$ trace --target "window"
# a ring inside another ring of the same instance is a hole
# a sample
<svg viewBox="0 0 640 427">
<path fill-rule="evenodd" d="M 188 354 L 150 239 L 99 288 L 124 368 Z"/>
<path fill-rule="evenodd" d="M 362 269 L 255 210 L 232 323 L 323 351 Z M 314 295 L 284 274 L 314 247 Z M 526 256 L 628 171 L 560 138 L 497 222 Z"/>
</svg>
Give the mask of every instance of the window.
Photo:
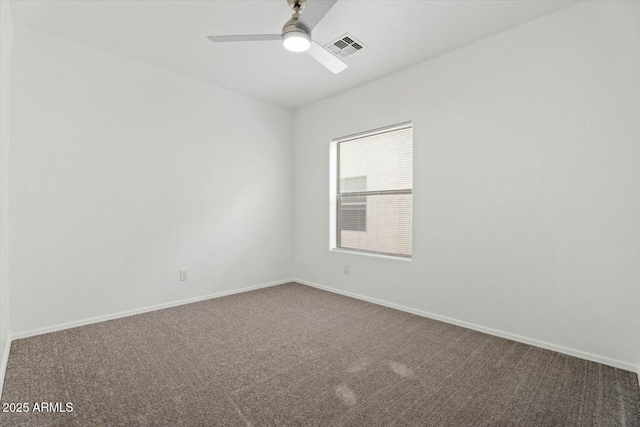
<svg viewBox="0 0 640 427">
<path fill-rule="evenodd" d="M 335 190 L 331 192 L 335 198 L 332 244 L 333 249 L 353 251 L 410 258 L 412 254 L 412 123 L 403 124 L 336 139 L 332 141 L 332 161 L 334 166 Z"/>
</svg>

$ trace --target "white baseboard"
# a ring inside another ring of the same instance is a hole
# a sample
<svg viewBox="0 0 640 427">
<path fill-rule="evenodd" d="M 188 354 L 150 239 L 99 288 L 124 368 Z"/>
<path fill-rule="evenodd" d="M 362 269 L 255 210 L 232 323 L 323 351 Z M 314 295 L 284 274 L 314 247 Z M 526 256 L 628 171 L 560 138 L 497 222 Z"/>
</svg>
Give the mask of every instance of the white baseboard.
<svg viewBox="0 0 640 427">
<path fill-rule="evenodd" d="M 0 362 L 0 397 L 1 399 L 3 389 L 4 381 L 9 355 L 12 340 L 10 335 L 7 339 L 7 341 L 2 359 Z"/>
<path fill-rule="evenodd" d="M 495 336 L 554 351 L 587 360 L 633 372 L 637 372 L 640 376 L 640 367 L 633 364 L 586 352 L 549 343 L 487 327 L 412 308 L 365 296 L 314 283 L 299 279 L 293 279 L 294 282 L 339 294 L 406 312 L 428 318 L 463 327 Z"/>
<path fill-rule="evenodd" d="M 9 340 L 15 340 L 77 327 L 101 322 L 126 317 L 153 311 L 182 305 L 201 301 L 255 290 L 287 283 L 294 281 L 293 279 L 287 279 L 232 290 L 181 300 L 120 312 L 56 325 L 10 334 Z"/>
</svg>

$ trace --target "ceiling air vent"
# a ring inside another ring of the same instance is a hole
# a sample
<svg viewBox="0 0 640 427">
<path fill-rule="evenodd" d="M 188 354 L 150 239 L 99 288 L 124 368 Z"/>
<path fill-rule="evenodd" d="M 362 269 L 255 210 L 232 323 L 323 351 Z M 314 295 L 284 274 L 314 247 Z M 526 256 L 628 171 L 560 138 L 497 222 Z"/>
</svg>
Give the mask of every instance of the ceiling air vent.
<svg viewBox="0 0 640 427">
<path fill-rule="evenodd" d="M 337 39 L 325 46 L 327 50 L 340 57 L 346 57 L 364 48 L 364 44 L 357 40 L 353 36 L 346 34 L 341 37 Z"/>
</svg>

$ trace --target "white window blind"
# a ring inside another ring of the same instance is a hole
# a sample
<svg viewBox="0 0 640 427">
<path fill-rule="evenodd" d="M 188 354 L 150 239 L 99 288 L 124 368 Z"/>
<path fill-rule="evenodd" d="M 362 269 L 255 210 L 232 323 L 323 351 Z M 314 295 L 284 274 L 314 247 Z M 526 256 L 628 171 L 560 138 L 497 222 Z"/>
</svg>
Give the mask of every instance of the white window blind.
<svg viewBox="0 0 640 427">
<path fill-rule="evenodd" d="M 341 249 L 402 257 L 412 257 L 412 151 L 413 147 L 412 128 L 410 123 L 399 125 L 337 140 L 336 243 L 336 248 Z"/>
</svg>

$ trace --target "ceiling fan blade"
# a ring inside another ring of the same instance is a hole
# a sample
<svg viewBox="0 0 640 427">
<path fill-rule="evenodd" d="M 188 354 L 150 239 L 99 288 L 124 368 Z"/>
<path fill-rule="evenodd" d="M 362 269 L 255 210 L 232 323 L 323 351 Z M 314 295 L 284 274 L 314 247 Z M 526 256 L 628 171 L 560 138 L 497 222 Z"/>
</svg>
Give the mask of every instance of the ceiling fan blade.
<svg viewBox="0 0 640 427">
<path fill-rule="evenodd" d="M 282 40 L 282 34 L 256 34 L 254 35 L 233 35 L 211 36 L 206 37 L 210 40 L 214 42 L 229 42 L 252 41 L 259 41 Z"/>
<path fill-rule="evenodd" d="M 347 68 L 347 64 L 345 63 L 314 41 L 312 41 L 308 53 L 321 64 L 331 71 L 332 73 L 337 74 Z"/>
<path fill-rule="evenodd" d="M 329 11 L 333 7 L 337 0 L 307 0 L 303 10 L 298 21 L 298 24 L 308 31 L 311 31 Z"/>
</svg>

